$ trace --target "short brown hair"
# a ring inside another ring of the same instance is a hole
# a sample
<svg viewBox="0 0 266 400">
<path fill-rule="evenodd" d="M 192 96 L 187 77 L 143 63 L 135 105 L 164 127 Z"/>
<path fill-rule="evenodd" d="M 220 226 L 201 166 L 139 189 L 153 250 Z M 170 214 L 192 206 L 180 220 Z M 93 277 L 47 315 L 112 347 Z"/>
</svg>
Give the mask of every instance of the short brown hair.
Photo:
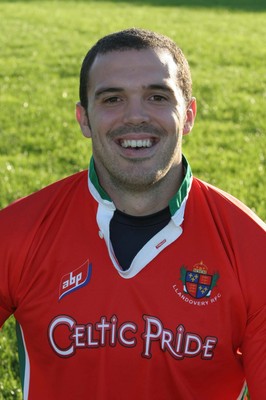
<svg viewBox="0 0 266 400">
<path fill-rule="evenodd" d="M 192 94 L 192 80 L 189 65 L 182 51 L 175 43 L 175 42 L 166 36 L 147 30 L 131 28 L 110 34 L 100 39 L 87 53 L 83 61 L 80 73 L 80 86 L 79 91 L 81 104 L 87 111 L 88 102 L 89 71 L 95 59 L 98 54 L 104 54 L 113 51 L 124 51 L 132 49 L 137 50 L 141 50 L 150 48 L 155 49 L 165 49 L 169 51 L 178 67 L 177 83 L 182 91 L 184 98 L 187 104 L 190 102 Z"/>
</svg>

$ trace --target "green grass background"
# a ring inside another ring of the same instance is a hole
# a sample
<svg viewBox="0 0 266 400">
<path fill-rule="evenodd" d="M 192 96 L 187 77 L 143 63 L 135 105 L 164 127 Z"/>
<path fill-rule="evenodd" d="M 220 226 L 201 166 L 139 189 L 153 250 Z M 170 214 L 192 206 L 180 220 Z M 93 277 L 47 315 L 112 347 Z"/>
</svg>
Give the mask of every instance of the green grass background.
<svg viewBox="0 0 266 400">
<path fill-rule="evenodd" d="M 86 1 L 11 1 L 0 1 L 0 209 L 17 198 L 26 195 L 54 181 L 87 167 L 90 153 L 90 141 L 83 138 L 75 121 L 75 103 L 78 99 L 79 69 L 83 58 L 89 47 L 100 37 L 110 32 L 133 26 L 156 30 L 173 38 L 181 47 L 189 60 L 192 70 L 194 94 L 198 101 L 198 111 L 196 123 L 192 133 L 184 142 L 184 152 L 188 157 L 195 175 L 235 195 L 255 211 L 262 219 L 266 221 L 265 174 L 266 140 L 265 134 L 266 118 L 266 80 L 265 69 L 266 5 L 264 0 L 215 0 Z M 0 336 L 0 400 L 21 399 L 13 319 L 6 323 Z"/>
</svg>

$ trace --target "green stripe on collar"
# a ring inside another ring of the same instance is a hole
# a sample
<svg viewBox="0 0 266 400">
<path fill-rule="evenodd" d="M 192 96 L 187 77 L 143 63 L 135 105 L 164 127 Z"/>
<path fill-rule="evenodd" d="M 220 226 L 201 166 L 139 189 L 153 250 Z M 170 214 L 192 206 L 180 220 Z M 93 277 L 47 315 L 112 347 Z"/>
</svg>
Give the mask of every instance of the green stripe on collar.
<svg viewBox="0 0 266 400">
<path fill-rule="evenodd" d="M 248 398 L 248 388 L 246 384 L 245 387 L 245 388 L 241 398 L 241 400 L 244 400 Z"/>
<path fill-rule="evenodd" d="M 185 171 L 185 175 L 182 183 L 178 191 L 172 198 L 169 203 L 170 212 L 172 216 L 177 212 L 181 205 L 183 201 L 187 196 L 191 185 L 192 176 L 192 172 L 189 163 L 183 155 L 182 160 L 183 167 Z M 102 187 L 99 182 L 97 174 L 95 168 L 93 156 L 92 156 L 90 161 L 89 172 L 89 177 L 92 183 L 99 194 L 103 200 L 106 200 L 112 202 L 111 198 L 109 196 Z"/>
<path fill-rule="evenodd" d="M 95 168 L 93 156 L 92 156 L 90 161 L 89 170 L 89 177 L 92 183 L 99 194 L 103 200 L 106 200 L 112 202 L 111 198 L 108 195 L 104 190 L 100 184 L 98 178 Z"/>
<path fill-rule="evenodd" d="M 169 203 L 170 212 L 172 216 L 177 212 L 185 198 L 187 197 L 191 185 L 192 177 L 192 172 L 189 164 L 184 155 L 182 157 L 182 161 L 183 167 L 185 171 L 185 175 L 182 183 L 178 191 L 172 198 Z"/>
</svg>

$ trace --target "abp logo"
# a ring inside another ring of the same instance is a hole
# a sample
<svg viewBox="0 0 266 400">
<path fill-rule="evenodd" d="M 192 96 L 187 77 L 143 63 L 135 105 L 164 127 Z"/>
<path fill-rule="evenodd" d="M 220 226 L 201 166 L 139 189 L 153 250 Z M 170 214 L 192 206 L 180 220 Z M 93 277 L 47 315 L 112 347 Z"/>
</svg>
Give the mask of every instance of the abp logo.
<svg viewBox="0 0 266 400">
<path fill-rule="evenodd" d="M 89 259 L 85 262 L 81 266 L 67 274 L 64 275 L 61 280 L 59 290 L 59 299 L 60 301 L 63 297 L 84 286 L 87 285 L 91 278 L 92 268 L 92 264 L 89 263 Z"/>
</svg>

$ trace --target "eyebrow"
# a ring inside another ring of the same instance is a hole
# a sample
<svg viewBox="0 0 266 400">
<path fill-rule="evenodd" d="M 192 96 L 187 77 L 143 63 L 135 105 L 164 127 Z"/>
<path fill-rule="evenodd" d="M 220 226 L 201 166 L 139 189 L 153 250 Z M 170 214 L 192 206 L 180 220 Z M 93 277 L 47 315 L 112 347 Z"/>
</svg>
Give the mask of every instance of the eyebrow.
<svg viewBox="0 0 266 400">
<path fill-rule="evenodd" d="M 119 93 L 124 91 L 124 89 L 123 88 L 113 87 L 104 87 L 102 88 L 98 88 L 100 89 L 96 90 L 95 94 L 95 98 L 97 98 L 101 96 L 102 94 L 109 93 Z"/>
<path fill-rule="evenodd" d="M 162 84 L 152 84 L 146 87 L 149 89 L 156 90 L 158 90 L 170 93 L 174 93 L 174 90 L 170 87 L 168 85 Z"/>
<path fill-rule="evenodd" d="M 124 91 L 125 91 L 125 89 L 120 87 L 103 87 L 96 90 L 95 94 L 95 98 L 97 98 L 101 96 L 102 94 L 115 93 L 120 93 Z M 158 90 L 169 93 L 173 94 L 174 92 L 174 90 L 170 87 L 168 85 L 162 84 L 149 84 L 151 85 L 143 86 L 145 90 Z"/>
</svg>

